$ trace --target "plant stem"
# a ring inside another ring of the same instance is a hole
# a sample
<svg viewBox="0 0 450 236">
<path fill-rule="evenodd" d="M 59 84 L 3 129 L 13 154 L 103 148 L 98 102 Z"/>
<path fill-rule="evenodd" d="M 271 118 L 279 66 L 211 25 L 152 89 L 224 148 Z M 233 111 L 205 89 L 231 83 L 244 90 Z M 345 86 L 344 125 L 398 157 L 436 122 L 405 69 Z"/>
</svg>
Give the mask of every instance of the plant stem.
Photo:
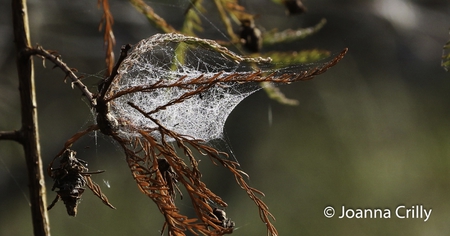
<svg viewBox="0 0 450 236">
<path fill-rule="evenodd" d="M 0 140 L 9 140 L 16 141 L 20 143 L 21 141 L 21 135 L 20 131 L 0 131 Z"/>
<path fill-rule="evenodd" d="M 19 82 L 19 87 L 21 102 L 21 107 L 22 123 L 20 143 L 23 145 L 29 180 L 29 186 L 34 236 L 50 236 L 48 216 L 46 206 L 46 196 L 45 183 L 43 173 L 43 168 L 40 151 L 37 117 L 37 110 L 35 93 L 34 76 L 33 61 L 31 56 L 26 51 L 30 46 L 28 17 L 26 0 L 12 0 L 12 10 L 14 33 L 14 39 L 17 55 L 17 66 Z"/>
<path fill-rule="evenodd" d="M 70 78 L 72 81 L 72 89 L 74 85 L 75 86 L 79 89 L 88 100 L 90 103 L 91 107 L 95 107 L 96 105 L 96 101 L 93 94 L 87 88 L 74 73 L 75 70 L 70 68 L 63 62 L 59 56 L 55 55 L 51 52 L 44 49 L 40 46 L 35 47 L 37 48 L 28 48 L 27 51 L 30 55 L 36 55 L 41 57 L 44 59 L 50 60 L 53 64 L 54 62 L 55 67 L 59 67 L 66 75 L 66 77 Z"/>
</svg>

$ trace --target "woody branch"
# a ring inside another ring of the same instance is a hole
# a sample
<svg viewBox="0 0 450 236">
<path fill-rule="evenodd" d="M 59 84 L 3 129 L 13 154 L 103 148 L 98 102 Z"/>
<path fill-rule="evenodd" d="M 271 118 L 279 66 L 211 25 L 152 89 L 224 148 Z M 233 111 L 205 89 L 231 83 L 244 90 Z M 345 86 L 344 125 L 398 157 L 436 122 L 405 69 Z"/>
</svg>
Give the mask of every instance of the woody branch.
<svg viewBox="0 0 450 236">
<path fill-rule="evenodd" d="M 55 67 L 59 67 L 66 75 L 66 79 L 68 77 L 72 81 L 72 85 L 78 87 L 83 94 L 88 100 L 90 103 L 91 107 L 95 107 L 96 103 L 94 96 L 80 80 L 75 74 L 76 70 L 67 66 L 56 53 L 57 52 L 45 50 L 42 46 L 38 46 L 35 48 L 28 48 L 27 52 L 31 55 L 35 55 L 39 56 L 52 62 L 55 66 Z"/>
</svg>

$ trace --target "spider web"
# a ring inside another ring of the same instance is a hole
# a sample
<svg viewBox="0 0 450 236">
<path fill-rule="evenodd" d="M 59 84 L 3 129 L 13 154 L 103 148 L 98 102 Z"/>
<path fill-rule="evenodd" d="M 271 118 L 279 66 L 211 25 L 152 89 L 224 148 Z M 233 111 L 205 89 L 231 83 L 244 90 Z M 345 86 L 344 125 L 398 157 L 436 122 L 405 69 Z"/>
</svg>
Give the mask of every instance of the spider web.
<svg viewBox="0 0 450 236">
<path fill-rule="evenodd" d="M 218 75 L 227 76 L 238 73 L 245 73 L 253 70 L 249 63 L 242 63 L 220 52 L 215 48 L 210 48 L 202 42 L 198 42 L 193 38 L 175 34 L 161 34 L 143 40 L 133 47 L 132 51 L 122 63 L 110 90 L 110 96 L 126 90 L 135 88 L 150 87 L 154 85 L 159 88 L 128 93 L 113 100 L 111 108 L 111 114 L 118 119 L 123 120 L 138 128 L 145 129 L 156 129 L 157 125 L 138 111 L 126 103 L 130 102 L 137 104 L 147 112 L 155 111 L 158 107 L 163 106 L 188 93 L 196 90 L 201 85 L 171 86 L 171 84 L 178 82 L 188 83 L 201 77 L 207 79 Z M 153 118 L 159 121 L 164 127 L 177 133 L 206 141 L 222 138 L 224 124 L 231 111 L 245 98 L 261 88 L 257 83 L 244 83 L 230 82 L 228 83 L 217 83 L 207 90 L 192 96 L 180 103 L 173 104 L 151 114 Z M 121 129 L 124 134 L 133 135 L 129 129 Z M 214 43 L 220 49 L 225 50 Z"/>
<path fill-rule="evenodd" d="M 246 77 L 258 74 L 256 80 L 267 76 L 285 83 L 293 81 L 288 79 L 306 73 L 309 68 L 317 67 L 317 63 L 306 65 L 298 65 L 275 69 L 271 69 L 274 65 L 270 64 L 270 59 L 241 57 L 229 51 L 214 41 L 196 38 L 173 33 L 174 34 L 159 34 L 143 40 L 134 46 L 131 51 L 121 64 L 106 96 L 111 106 L 111 115 L 122 124 L 127 124 L 119 127 L 119 133 L 128 137 L 137 135 L 135 130 L 156 130 L 152 133 L 157 137 L 161 133 L 156 131 L 158 127 L 157 122 L 167 129 L 194 139 L 209 141 L 216 139 L 222 139 L 225 121 L 234 108 L 245 98 L 262 87 L 260 83 L 254 82 Z M 141 112 L 129 104 L 134 104 L 139 107 Z"/>
</svg>

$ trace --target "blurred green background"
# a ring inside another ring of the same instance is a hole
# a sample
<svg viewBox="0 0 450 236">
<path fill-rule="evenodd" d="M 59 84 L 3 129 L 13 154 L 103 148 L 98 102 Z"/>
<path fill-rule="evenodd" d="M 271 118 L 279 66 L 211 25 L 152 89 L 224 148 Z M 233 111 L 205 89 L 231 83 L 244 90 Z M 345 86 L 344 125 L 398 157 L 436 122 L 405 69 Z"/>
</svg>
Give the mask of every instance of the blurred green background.
<svg viewBox="0 0 450 236">
<path fill-rule="evenodd" d="M 447 235 L 450 229 L 450 74 L 440 67 L 442 48 L 449 38 L 450 16 L 450 2 L 439 0 L 332 0 L 304 1 L 309 13 L 298 16 L 286 16 L 284 8 L 268 0 L 240 1 L 249 11 L 259 15 L 255 23 L 265 30 L 310 27 L 325 17 L 328 22 L 320 32 L 304 40 L 278 45 L 264 50 L 298 50 L 318 48 L 338 52 L 348 46 L 349 52 L 343 61 L 326 73 L 313 80 L 280 87 L 286 95 L 299 101 L 299 106 L 285 106 L 272 101 L 261 90 L 244 100 L 229 117 L 225 129 L 225 139 L 244 170 L 250 175 L 249 183 L 267 195 L 263 198 L 276 218 L 275 225 L 281 235 Z M 80 158 L 88 161 L 90 170 L 107 170 L 104 174 L 92 176 L 117 210 L 110 210 L 87 189 L 79 206 L 77 218 L 69 217 L 61 201 L 49 213 L 52 235 L 158 235 L 164 221 L 153 202 L 138 190 L 119 147 L 108 138 L 99 134 L 86 137 L 75 146 Z M 97 32 L 101 14 L 95 0 L 63 1 L 29 0 L 30 25 L 33 45 L 39 44 L 59 52 L 66 63 L 84 73 L 95 74 L 104 69 L 102 33 Z M 78 92 L 63 82 L 63 73 L 48 63 L 46 70 L 36 58 L 35 67 L 42 155 L 46 166 L 69 137 L 93 122 L 93 116 Z M 13 142 L 0 140 L 0 235 L 33 235 L 29 208 L 26 167 L 21 147 Z M 257 208 L 225 169 L 211 164 L 205 157 L 201 164 L 205 182 L 228 203 L 227 214 L 236 224 L 234 235 L 266 235 L 266 228 L 259 218 Z M 11 130 L 20 128 L 20 109 L 11 24 L 10 1 L 0 0 L 0 130 Z M 126 1 L 110 0 L 111 9 L 115 19 L 114 30 L 117 40 L 116 53 L 124 43 L 135 43 L 158 32 Z M 181 16 L 188 5 L 186 0 L 160 1 L 151 0 L 146 2 L 178 29 L 182 25 Z M 379 208 L 392 210 L 391 219 L 338 219 L 343 205 L 349 208 Z M 222 40 L 224 30 L 210 1 L 205 1 L 204 30 L 199 36 Z M 419 204 L 432 211 L 430 219 L 398 219 L 394 212 L 398 205 L 409 207 Z M 336 215 L 329 220 L 322 212 L 326 206 L 336 207 Z M 94 91 L 98 78 L 91 77 L 83 80 Z M 188 211 L 191 207 L 187 198 L 179 202 L 182 209 Z M 57 194 L 48 191 L 47 202 L 51 202 Z M 46 185 L 49 191 L 53 183 L 47 176 Z"/>
</svg>

